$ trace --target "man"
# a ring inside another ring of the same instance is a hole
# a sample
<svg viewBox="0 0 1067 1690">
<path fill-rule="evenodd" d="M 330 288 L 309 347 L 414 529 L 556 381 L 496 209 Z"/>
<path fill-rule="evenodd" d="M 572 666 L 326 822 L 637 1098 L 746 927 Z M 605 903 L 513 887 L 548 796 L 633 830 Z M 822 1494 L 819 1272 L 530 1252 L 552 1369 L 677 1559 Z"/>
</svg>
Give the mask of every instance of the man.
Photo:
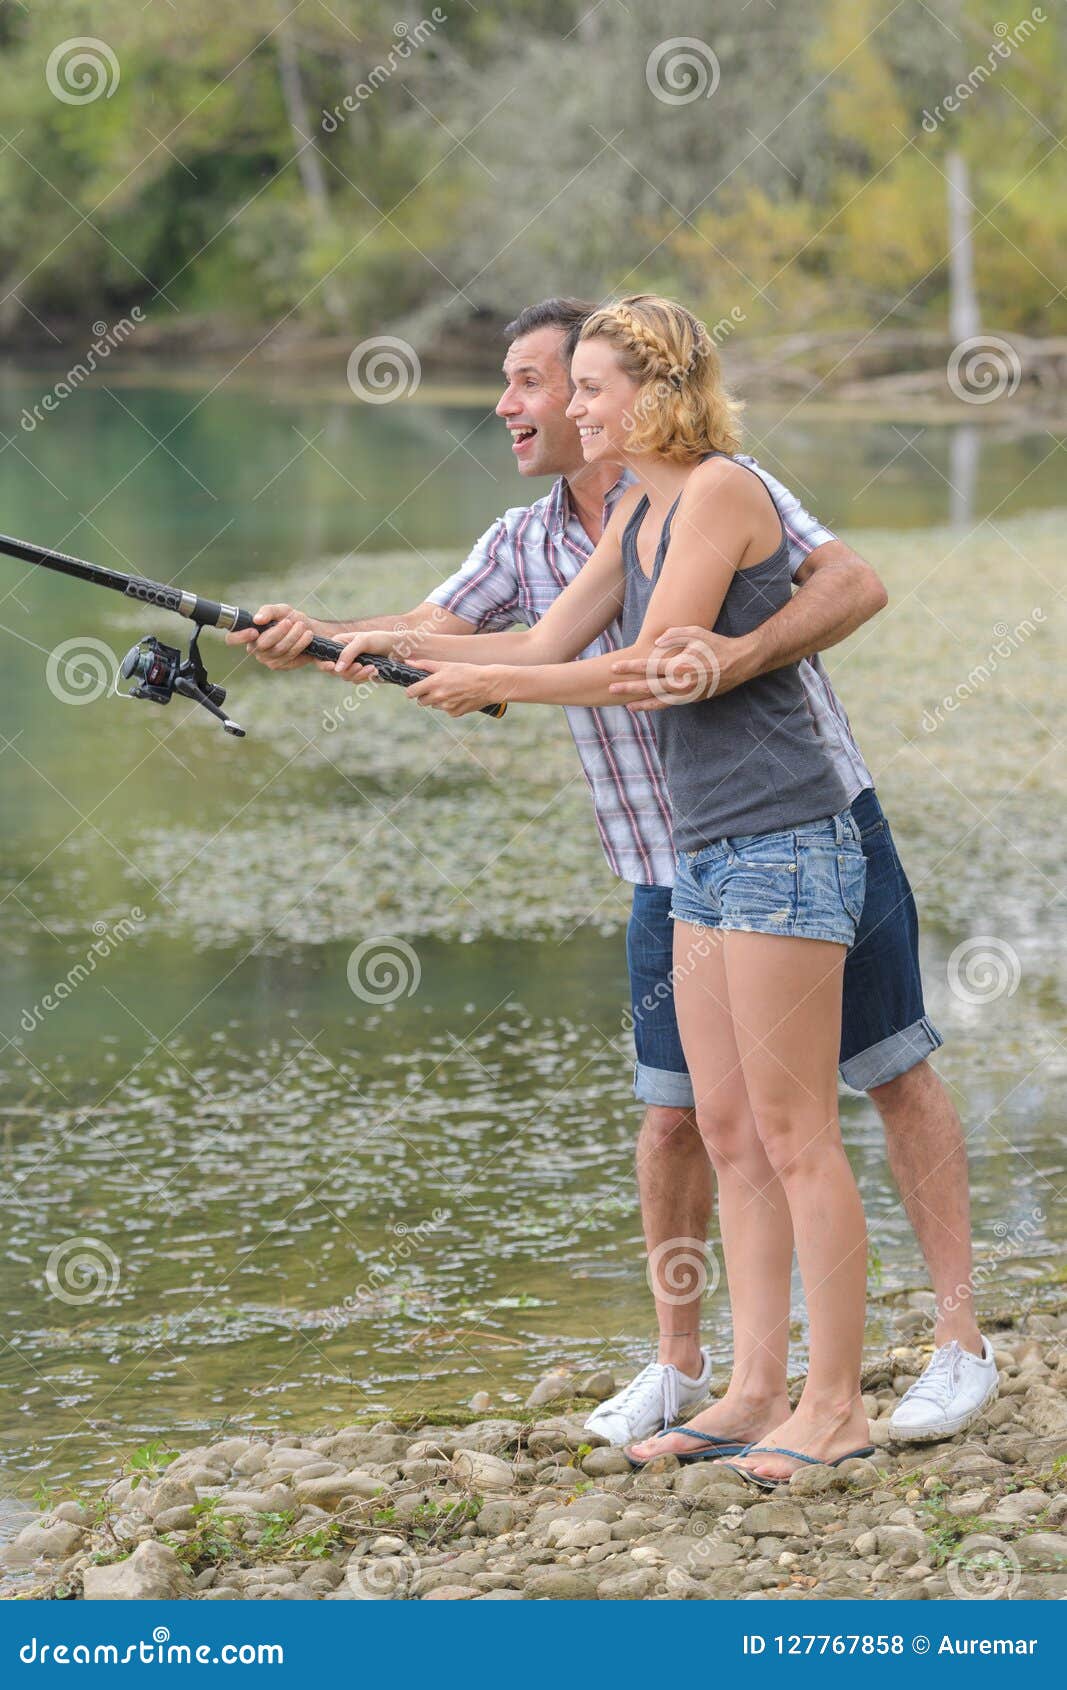
<svg viewBox="0 0 1067 1690">
<path fill-rule="evenodd" d="M 847 1084 L 870 1093 L 885 1127 L 890 1164 L 929 1270 L 937 1302 L 934 1359 L 893 1416 L 896 1435 L 919 1441 L 948 1436 L 969 1424 L 996 1395 L 997 1377 L 991 1349 L 975 1325 L 971 1296 L 969 1193 L 962 1129 L 954 1105 L 926 1059 L 943 1041 L 925 1014 L 919 975 L 914 901 L 848 720 L 815 653 L 841 641 L 884 606 L 887 597 L 871 567 L 814 520 L 792 495 L 749 458 L 769 487 L 787 528 L 797 589 L 791 601 L 750 635 L 730 640 L 703 630 L 681 631 L 715 654 L 720 692 L 787 663 L 800 662 L 810 707 L 833 752 L 863 834 L 868 866 L 866 903 L 857 941 L 846 963 L 841 1073 Z M 566 713 L 591 790 L 604 851 L 612 871 L 635 885 L 627 942 L 636 1047 L 635 1095 L 647 1106 L 636 1149 L 639 1191 L 660 1336 L 657 1359 L 589 1418 L 588 1427 L 618 1444 L 638 1442 L 705 1397 L 710 1380 L 710 1355 L 699 1346 L 698 1292 L 679 1298 L 677 1272 L 706 1238 L 713 1200 L 711 1169 L 693 1114 L 693 1095 L 673 1011 L 670 901 L 674 867 L 668 803 L 650 723 L 643 710 L 572 708 Z M 315 633 L 337 638 L 376 628 L 463 634 L 536 621 L 590 557 L 627 479 L 616 466 L 585 466 L 576 428 L 564 413 L 571 396 L 569 353 L 591 305 L 577 300 L 550 300 L 526 309 L 509 325 L 504 394 L 495 409 L 508 428 L 520 475 L 557 477 L 550 492 L 532 505 L 509 510 L 478 541 L 463 567 L 408 613 L 326 623 L 278 604 L 261 607 L 256 620 L 277 626 L 226 636 L 273 669 L 296 668 Z M 610 628 L 583 656 L 619 649 L 621 637 Z M 354 640 L 335 669 L 352 675 L 360 645 Z M 666 701 L 670 684 L 653 688 Z M 638 682 L 636 702 L 649 702 Z"/>
</svg>

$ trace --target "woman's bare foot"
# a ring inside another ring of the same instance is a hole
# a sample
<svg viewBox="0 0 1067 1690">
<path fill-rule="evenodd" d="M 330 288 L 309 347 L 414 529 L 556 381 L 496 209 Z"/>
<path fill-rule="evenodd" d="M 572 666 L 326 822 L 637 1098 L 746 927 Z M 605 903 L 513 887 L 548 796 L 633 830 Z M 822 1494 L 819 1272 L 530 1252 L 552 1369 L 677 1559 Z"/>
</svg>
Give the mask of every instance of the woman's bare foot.
<svg viewBox="0 0 1067 1690">
<path fill-rule="evenodd" d="M 686 1423 L 688 1428 L 742 1444 L 761 1438 L 769 1428 L 779 1425 L 790 1409 L 785 1395 L 769 1398 L 742 1397 L 740 1393 L 727 1392 L 723 1397 Z M 673 1433 L 660 1433 L 631 1446 L 627 1454 L 640 1461 L 667 1454 L 694 1454 L 701 1446 L 696 1440 Z"/>
<path fill-rule="evenodd" d="M 869 1423 L 858 1398 L 844 1409 L 821 1413 L 802 1401 L 793 1413 L 769 1432 L 759 1435 L 759 1443 L 768 1447 L 792 1449 L 819 1462 L 831 1462 L 869 1444 Z M 766 1479 L 787 1479 L 806 1464 L 783 1455 L 765 1454 L 754 1451 L 748 1455 L 731 1460 L 732 1466 Z"/>
</svg>

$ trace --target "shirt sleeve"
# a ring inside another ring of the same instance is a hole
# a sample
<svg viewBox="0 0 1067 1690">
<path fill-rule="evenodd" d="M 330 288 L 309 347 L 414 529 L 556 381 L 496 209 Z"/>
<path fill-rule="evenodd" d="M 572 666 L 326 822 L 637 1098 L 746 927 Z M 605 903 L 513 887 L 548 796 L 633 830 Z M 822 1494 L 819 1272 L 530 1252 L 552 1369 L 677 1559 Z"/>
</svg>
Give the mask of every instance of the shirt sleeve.
<svg viewBox="0 0 1067 1690">
<path fill-rule="evenodd" d="M 834 533 L 822 525 L 806 509 L 797 497 L 762 466 L 751 459 L 742 459 L 756 469 L 773 497 L 778 508 L 788 541 L 791 573 L 795 577 L 811 551 L 837 538 Z"/>
<path fill-rule="evenodd" d="M 473 623 L 478 631 L 501 631 L 527 619 L 521 608 L 515 557 L 506 521 L 500 518 L 475 544 L 463 565 L 428 595 L 428 600 Z"/>
</svg>

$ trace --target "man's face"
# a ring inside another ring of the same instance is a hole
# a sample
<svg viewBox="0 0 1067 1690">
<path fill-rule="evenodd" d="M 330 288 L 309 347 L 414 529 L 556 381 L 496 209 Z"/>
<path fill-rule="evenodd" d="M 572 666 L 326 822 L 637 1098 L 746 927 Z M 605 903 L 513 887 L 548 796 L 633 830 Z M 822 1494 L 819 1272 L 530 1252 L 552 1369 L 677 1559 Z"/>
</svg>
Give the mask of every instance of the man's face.
<svg viewBox="0 0 1067 1690">
<path fill-rule="evenodd" d="M 514 457 L 520 474 L 528 477 L 569 474 L 582 467 L 583 457 L 577 429 L 565 414 L 572 395 L 569 371 L 563 359 L 564 330 L 548 326 L 516 339 L 510 346 L 503 367 L 507 386 L 495 410 L 510 430 Z"/>
</svg>

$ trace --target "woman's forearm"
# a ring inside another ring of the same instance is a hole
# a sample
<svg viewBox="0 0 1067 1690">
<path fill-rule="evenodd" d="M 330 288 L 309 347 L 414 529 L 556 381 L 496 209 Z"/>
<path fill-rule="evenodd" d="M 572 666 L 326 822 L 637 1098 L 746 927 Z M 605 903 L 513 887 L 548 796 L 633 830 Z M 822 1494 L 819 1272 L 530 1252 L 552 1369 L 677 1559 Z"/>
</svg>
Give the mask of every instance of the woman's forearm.
<svg viewBox="0 0 1067 1690">
<path fill-rule="evenodd" d="M 546 655 L 536 639 L 536 630 L 519 628 L 501 632 L 460 635 L 412 633 L 412 638 L 399 637 L 394 654 L 403 661 L 417 667 L 421 660 L 516 666 L 537 663 Z"/>
<path fill-rule="evenodd" d="M 630 647 L 597 657 L 553 664 L 514 665 L 494 665 L 494 695 L 507 702 L 558 705 L 604 706 L 619 703 L 611 694 L 611 683 L 617 679 L 612 666 L 622 658 L 639 658 L 648 655 L 644 647 Z"/>
</svg>

